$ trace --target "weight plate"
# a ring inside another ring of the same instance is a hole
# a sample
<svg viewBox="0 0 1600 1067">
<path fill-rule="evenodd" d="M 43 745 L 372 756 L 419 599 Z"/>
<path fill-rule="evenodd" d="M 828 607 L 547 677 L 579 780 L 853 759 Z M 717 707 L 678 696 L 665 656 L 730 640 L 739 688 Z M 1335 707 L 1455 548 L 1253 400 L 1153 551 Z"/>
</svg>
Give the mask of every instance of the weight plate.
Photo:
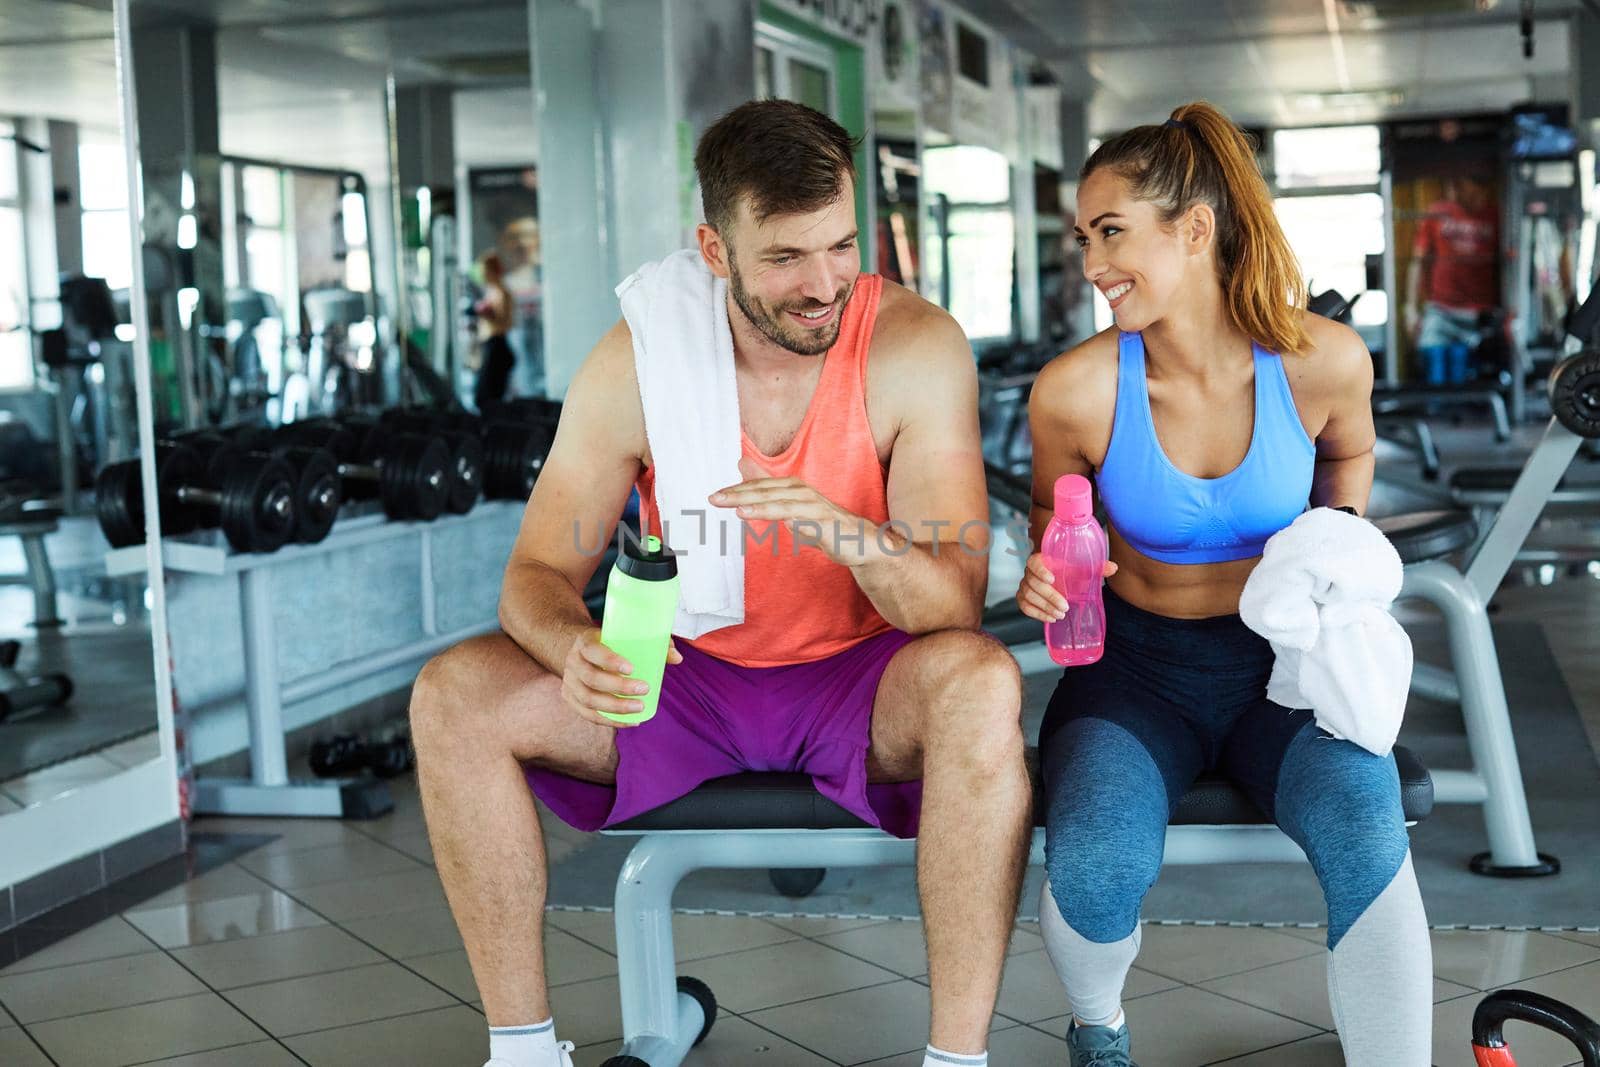
<svg viewBox="0 0 1600 1067">
<path fill-rule="evenodd" d="M 186 503 L 178 498 L 179 487 L 202 487 L 204 480 L 203 466 L 198 457 L 189 448 L 168 444 L 157 445 L 156 462 L 156 474 L 160 514 L 160 527 L 163 537 L 186 533 L 207 526 L 208 508 L 194 503 Z"/>
<path fill-rule="evenodd" d="M 1585 350 L 1561 363 L 1552 371 L 1549 390 L 1552 412 L 1563 426 L 1582 437 L 1591 439 L 1600 437 L 1600 353 Z"/>
<path fill-rule="evenodd" d="M 286 543 L 295 530 L 295 475 L 284 462 L 262 454 L 250 454 L 241 458 L 229 468 L 221 488 L 221 526 L 231 545 L 239 552 L 272 552 Z"/>
<path fill-rule="evenodd" d="M 145 540 L 144 513 L 139 461 L 136 459 L 107 465 L 98 473 L 95 484 L 97 517 L 104 536 L 113 549 L 141 543 Z"/>
<path fill-rule="evenodd" d="M 456 514 L 464 514 L 471 511 L 476 504 L 482 492 L 484 452 L 481 442 L 468 434 L 452 433 L 445 438 L 451 447 L 449 490 L 446 503 L 447 510 Z"/>
<path fill-rule="evenodd" d="M 286 449 L 281 457 L 296 473 L 295 506 L 296 519 L 293 539 L 300 543 L 316 543 L 326 538 L 336 520 L 342 501 L 341 487 L 337 464 L 329 452 L 319 449 Z"/>
</svg>

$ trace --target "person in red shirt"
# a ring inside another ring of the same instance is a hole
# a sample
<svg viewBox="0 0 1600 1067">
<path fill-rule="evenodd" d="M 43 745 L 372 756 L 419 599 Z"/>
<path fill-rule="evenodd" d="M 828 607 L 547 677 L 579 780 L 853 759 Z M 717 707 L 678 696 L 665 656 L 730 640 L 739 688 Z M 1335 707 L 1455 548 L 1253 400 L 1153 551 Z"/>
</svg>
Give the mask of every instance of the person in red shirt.
<svg viewBox="0 0 1600 1067">
<path fill-rule="evenodd" d="M 1481 176 L 1459 176 L 1446 184 L 1446 197 L 1432 204 L 1419 224 L 1408 274 L 1405 325 L 1418 350 L 1427 384 L 1459 383 L 1471 377 L 1470 357 L 1480 342 L 1480 314 L 1499 305 L 1497 261 L 1499 222 L 1491 187 Z"/>
</svg>

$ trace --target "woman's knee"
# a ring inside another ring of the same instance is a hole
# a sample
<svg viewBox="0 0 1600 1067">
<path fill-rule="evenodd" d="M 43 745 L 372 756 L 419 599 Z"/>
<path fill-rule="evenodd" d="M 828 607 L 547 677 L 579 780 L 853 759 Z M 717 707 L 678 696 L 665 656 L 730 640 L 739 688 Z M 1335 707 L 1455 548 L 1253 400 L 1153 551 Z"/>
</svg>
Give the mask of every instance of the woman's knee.
<svg viewBox="0 0 1600 1067">
<path fill-rule="evenodd" d="M 1064 921 L 1086 940 L 1104 944 L 1129 936 L 1137 926 L 1143 900 L 1160 871 L 1161 851 L 1112 832 L 1062 839 L 1053 834 L 1047 842 L 1046 871 L 1049 889 Z"/>
<path fill-rule="evenodd" d="M 1300 754 L 1315 753 L 1319 758 L 1310 761 L 1292 749 L 1280 775 L 1277 803 L 1278 823 L 1303 847 L 1321 883 L 1329 910 L 1330 943 L 1334 943 L 1389 885 L 1403 866 L 1410 848 L 1393 757 L 1377 757 L 1345 741 L 1308 740 Z"/>
<path fill-rule="evenodd" d="M 1122 727 L 1101 719 L 1085 718 L 1070 722 L 1052 737 L 1046 750 L 1047 816 L 1046 867 L 1053 896 L 1069 926 L 1091 941 L 1110 942 L 1127 936 L 1136 925 L 1142 900 L 1158 876 L 1163 854 L 1168 808 L 1163 778 L 1145 746 Z"/>
</svg>

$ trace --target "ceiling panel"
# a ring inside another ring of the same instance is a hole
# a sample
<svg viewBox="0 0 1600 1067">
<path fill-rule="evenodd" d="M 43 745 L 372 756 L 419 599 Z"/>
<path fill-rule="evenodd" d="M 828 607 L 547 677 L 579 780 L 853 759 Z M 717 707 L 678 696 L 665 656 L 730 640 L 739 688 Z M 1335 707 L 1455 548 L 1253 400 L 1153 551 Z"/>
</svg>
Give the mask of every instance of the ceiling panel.
<svg viewBox="0 0 1600 1067">
<path fill-rule="evenodd" d="M 0 43 L 53 40 L 112 35 L 112 19 L 109 0 L 102 2 L 78 2 L 74 0 L 5 0 L 0 5 Z"/>
<path fill-rule="evenodd" d="M 114 44 L 110 37 L 60 43 L 0 46 L 0 111 L 10 114 L 43 117 L 114 129 L 121 125 Z"/>
</svg>

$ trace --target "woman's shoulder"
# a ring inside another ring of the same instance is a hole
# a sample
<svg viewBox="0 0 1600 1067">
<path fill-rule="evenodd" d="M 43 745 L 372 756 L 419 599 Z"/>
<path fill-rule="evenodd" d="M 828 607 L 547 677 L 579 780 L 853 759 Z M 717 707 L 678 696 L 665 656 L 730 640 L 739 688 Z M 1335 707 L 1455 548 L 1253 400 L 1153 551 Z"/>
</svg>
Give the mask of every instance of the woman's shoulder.
<svg viewBox="0 0 1600 1067">
<path fill-rule="evenodd" d="M 1372 357 L 1360 335 L 1353 328 L 1303 309 L 1300 313 L 1302 326 L 1311 340 L 1311 346 L 1304 355 L 1308 358 L 1295 361 L 1304 363 L 1312 381 L 1334 384 L 1345 384 L 1363 379 L 1370 385 L 1373 375 Z"/>
<path fill-rule="evenodd" d="M 1120 331 L 1112 327 L 1081 342 L 1052 359 L 1039 373 L 1030 395 L 1030 406 L 1034 411 L 1064 422 L 1080 422 L 1086 417 L 1100 416 L 1109 420 L 1115 405 Z"/>
</svg>

